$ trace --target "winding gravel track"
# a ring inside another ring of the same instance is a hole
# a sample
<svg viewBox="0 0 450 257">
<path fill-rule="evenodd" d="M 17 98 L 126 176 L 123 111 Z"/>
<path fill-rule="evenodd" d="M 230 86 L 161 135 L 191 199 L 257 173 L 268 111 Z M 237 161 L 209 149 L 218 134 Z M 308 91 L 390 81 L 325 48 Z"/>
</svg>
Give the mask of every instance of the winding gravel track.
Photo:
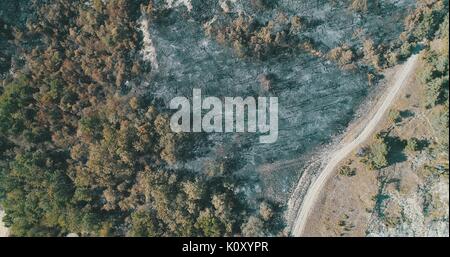
<svg viewBox="0 0 450 257">
<path fill-rule="evenodd" d="M 362 143 L 368 139 L 373 133 L 376 127 L 390 107 L 392 103 L 396 98 L 401 88 L 405 85 L 407 80 L 413 71 L 418 58 L 417 54 L 410 57 L 396 76 L 395 82 L 393 86 L 389 88 L 384 100 L 372 118 L 367 124 L 361 133 L 352 141 L 346 144 L 341 148 L 330 155 L 329 161 L 316 180 L 310 186 L 304 198 L 292 228 L 292 235 L 297 236 L 302 236 L 309 216 L 320 193 L 326 182 L 337 166 L 344 158 L 358 147 Z"/>
</svg>

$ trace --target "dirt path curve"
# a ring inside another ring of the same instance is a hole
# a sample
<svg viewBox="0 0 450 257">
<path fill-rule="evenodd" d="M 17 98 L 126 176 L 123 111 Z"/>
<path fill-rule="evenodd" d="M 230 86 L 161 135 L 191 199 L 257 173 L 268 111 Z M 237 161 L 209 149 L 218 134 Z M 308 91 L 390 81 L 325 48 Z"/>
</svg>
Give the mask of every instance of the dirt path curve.
<svg viewBox="0 0 450 257">
<path fill-rule="evenodd" d="M 373 133 L 377 125 L 382 119 L 384 115 L 389 109 L 392 103 L 396 98 L 400 90 L 410 76 L 413 71 L 419 55 L 412 55 L 403 66 L 399 73 L 395 75 L 396 77 L 394 85 L 388 88 L 388 91 L 384 100 L 376 112 L 360 134 L 354 139 L 335 152 L 331 153 L 328 163 L 317 178 L 311 185 L 307 191 L 293 224 L 291 234 L 294 236 L 302 236 L 309 216 L 320 193 L 326 182 L 337 166 L 344 158 L 358 147 L 362 143 L 368 139 Z"/>
</svg>

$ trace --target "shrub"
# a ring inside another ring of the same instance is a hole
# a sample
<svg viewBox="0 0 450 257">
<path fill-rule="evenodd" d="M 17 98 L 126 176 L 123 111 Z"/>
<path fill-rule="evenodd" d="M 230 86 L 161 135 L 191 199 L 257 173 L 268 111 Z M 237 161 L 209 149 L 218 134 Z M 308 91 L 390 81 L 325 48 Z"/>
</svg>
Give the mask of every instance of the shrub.
<svg viewBox="0 0 450 257">
<path fill-rule="evenodd" d="M 250 237 L 259 237 L 264 236 L 264 234 L 263 229 L 264 225 L 261 219 L 257 217 L 253 216 L 252 215 L 244 225 L 243 224 L 242 230 L 243 236 Z"/>
<path fill-rule="evenodd" d="M 415 138 L 409 138 L 411 139 L 407 140 L 407 143 L 405 147 L 405 151 L 410 154 L 415 152 L 419 150 L 419 143 L 417 139 Z"/>
<path fill-rule="evenodd" d="M 370 169 L 373 170 L 378 170 L 387 166 L 388 162 L 387 158 L 389 151 L 388 145 L 386 143 L 384 138 L 378 134 L 377 134 L 374 139 L 372 143 L 368 148 L 368 150 L 363 157 L 361 161 Z"/>
<path fill-rule="evenodd" d="M 356 169 L 354 168 L 349 167 L 351 166 L 345 165 L 343 166 L 341 166 L 339 170 L 339 174 L 343 176 L 351 177 L 356 175 Z"/>
<path fill-rule="evenodd" d="M 400 112 L 397 110 L 390 110 L 388 116 L 389 122 L 396 124 L 397 123 L 401 121 L 401 119 Z"/>
</svg>

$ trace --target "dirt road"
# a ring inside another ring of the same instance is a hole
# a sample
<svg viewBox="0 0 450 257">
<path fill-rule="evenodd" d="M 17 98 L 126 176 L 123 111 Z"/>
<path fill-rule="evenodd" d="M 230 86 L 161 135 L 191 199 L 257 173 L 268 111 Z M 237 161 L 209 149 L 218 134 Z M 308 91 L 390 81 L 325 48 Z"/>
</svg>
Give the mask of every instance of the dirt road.
<svg viewBox="0 0 450 257">
<path fill-rule="evenodd" d="M 381 105 L 377 105 L 378 108 L 372 117 L 359 135 L 350 142 L 345 144 L 338 150 L 332 153 L 331 154 L 328 162 L 317 178 L 308 189 L 293 224 L 291 234 L 295 236 L 302 236 L 309 216 L 321 191 L 328 179 L 333 173 L 339 163 L 373 134 L 377 125 L 382 119 L 384 115 L 389 109 L 392 103 L 396 98 L 400 90 L 410 76 L 413 71 L 419 55 L 412 55 L 397 74 L 394 84 L 389 88 Z"/>
</svg>

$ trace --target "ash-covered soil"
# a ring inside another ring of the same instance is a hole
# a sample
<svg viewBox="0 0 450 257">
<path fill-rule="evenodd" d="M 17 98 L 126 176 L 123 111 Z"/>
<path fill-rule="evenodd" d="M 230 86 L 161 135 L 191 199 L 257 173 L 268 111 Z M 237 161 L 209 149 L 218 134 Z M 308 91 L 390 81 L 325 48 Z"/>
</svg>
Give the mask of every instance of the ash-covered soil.
<svg viewBox="0 0 450 257">
<path fill-rule="evenodd" d="M 403 29 L 402 20 L 415 1 L 382 1 L 377 11 L 361 14 L 350 10 L 347 2 L 334 3 L 327 1 L 280 1 L 260 9 L 253 1 L 156 1 L 154 8 L 163 12 L 162 18 L 148 20 L 149 43 L 143 45 L 147 47 L 148 62 L 152 69 L 147 76 L 151 94 L 161 100 L 163 108 L 168 108 L 169 100 L 176 96 L 192 96 L 192 88 L 201 88 L 204 96 L 275 96 L 279 98 L 279 140 L 273 144 L 259 144 L 257 134 L 210 134 L 208 144 L 193 149 L 195 158 L 179 166 L 189 167 L 196 170 L 217 154 L 238 156 L 237 171 L 245 178 L 255 179 L 254 188 L 246 188 L 249 196 L 257 196 L 261 193 L 276 200 L 285 201 L 292 186 L 296 184 L 308 154 L 318 147 L 330 141 L 332 137 L 344 129 L 370 89 L 367 78 L 368 69 L 363 66 L 350 70 L 344 70 L 334 63 L 305 51 L 283 51 L 264 58 L 240 57 L 229 47 L 224 46 L 205 34 L 204 26 L 220 17 L 234 17 L 244 13 L 263 24 L 282 13 L 289 17 L 297 15 L 308 21 L 308 27 L 294 36 L 312 41 L 316 49 L 322 53 L 346 43 L 356 49 L 362 49 L 362 39 L 370 38 L 379 43 L 386 43 L 397 38 Z M 263 75 L 271 75 L 271 89 L 263 90 L 259 78 Z M 150 19 L 144 15 L 141 19 Z"/>
</svg>

